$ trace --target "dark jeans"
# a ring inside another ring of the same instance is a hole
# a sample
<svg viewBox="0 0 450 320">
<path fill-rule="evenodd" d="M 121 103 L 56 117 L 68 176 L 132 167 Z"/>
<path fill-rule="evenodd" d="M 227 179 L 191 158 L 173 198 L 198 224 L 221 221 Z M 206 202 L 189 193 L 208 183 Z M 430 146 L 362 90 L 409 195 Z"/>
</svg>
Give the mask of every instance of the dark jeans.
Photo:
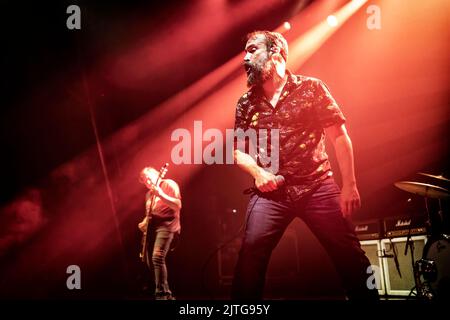
<svg viewBox="0 0 450 320">
<path fill-rule="evenodd" d="M 340 277 L 348 298 L 353 299 L 378 299 L 378 290 L 368 290 L 366 283 L 369 276 L 366 271 L 370 263 L 361 247 L 350 222 L 343 217 L 340 206 L 340 189 L 331 177 L 302 199 L 295 203 L 271 198 L 270 195 L 256 194 L 251 197 L 247 212 L 247 222 L 243 241 L 235 271 L 232 290 L 232 299 L 262 299 L 266 271 L 272 251 L 275 248 L 287 227 L 295 217 L 300 217 L 312 231 L 329 254 Z"/>
<path fill-rule="evenodd" d="M 153 265 L 155 280 L 155 294 L 166 293 L 171 293 L 168 282 L 168 278 L 167 269 L 165 261 L 167 253 L 170 249 L 171 243 L 174 237 L 174 233 L 167 231 L 157 231 L 156 234 L 152 253 L 150 262 L 148 257 L 147 260 L 147 264 L 150 269 Z"/>
</svg>

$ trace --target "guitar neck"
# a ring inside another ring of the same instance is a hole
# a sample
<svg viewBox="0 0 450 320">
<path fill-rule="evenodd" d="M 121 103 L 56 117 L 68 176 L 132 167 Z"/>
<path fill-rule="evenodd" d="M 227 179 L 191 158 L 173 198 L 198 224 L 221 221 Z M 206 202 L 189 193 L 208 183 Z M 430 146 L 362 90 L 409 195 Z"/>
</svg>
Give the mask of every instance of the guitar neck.
<svg viewBox="0 0 450 320">
<path fill-rule="evenodd" d="M 146 216 L 151 216 L 155 202 L 156 197 L 155 195 L 151 195 L 147 198 L 146 203 Z"/>
</svg>

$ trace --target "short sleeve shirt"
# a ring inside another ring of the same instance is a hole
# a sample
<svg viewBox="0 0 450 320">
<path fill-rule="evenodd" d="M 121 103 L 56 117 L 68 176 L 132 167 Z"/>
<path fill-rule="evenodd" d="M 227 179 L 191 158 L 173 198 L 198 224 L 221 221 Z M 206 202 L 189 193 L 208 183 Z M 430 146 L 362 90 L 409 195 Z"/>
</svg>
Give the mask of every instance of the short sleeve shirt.
<svg viewBox="0 0 450 320">
<path fill-rule="evenodd" d="M 152 223 L 156 229 L 156 231 L 162 230 L 166 230 L 171 232 L 175 232 L 179 233 L 181 228 L 180 223 L 180 212 L 172 209 L 166 204 L 158 197 L 156 197 L 153 204 L 152 217 Z M 177 183 L 175 181 L 168 179 L 163 179 L 159 185 L 163 192 L 167 195 L 171 197 L 181 199 L 181 197 Z M 146 193 L 146 201 L 148 204 L 151 200 L 151 196 L 150 193 Z"/>
<path fill-rule="evenodd" d="M 258 133 L 264 128 L 268 132 L 273 129 L 279 129 L 279 155 L 278 172 L 272 173 L 281 175 L 285 178 L 286 186 L 285 190 L 292 200 L 299 199 L 332 174 L 331 168 L 325 148 L 325 137 L 324 128 L 345 123 L 345 117 L 325 84 L 320 80 L 314 78 L 298 75 L 294 75 L 288 72 L 288 79 L 282 91 L 277 105 L 273 107 L 264 95 L 261 89 L 256 87 L 252 88 L 240 98 L 237 104 L 235 116 L 235 129 L 239 128 L 245 131 L 250 128 L 254 129 Z M 258 154 L 270 152 L 271 141 L 267 142 L 269 134 L 262 136 L 258 134 L 258 144 L 257 150 Z M 262 138 L 266 140 L 263 144 Z"/>
</svg>

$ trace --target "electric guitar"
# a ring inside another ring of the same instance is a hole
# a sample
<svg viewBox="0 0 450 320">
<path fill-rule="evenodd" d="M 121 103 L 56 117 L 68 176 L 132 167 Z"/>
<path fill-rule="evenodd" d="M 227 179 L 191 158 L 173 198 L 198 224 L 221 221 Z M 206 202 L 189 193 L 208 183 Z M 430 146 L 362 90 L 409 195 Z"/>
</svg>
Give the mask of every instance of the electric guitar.
<svg viewBox="0 0 450 320">
<path fill-rule="evenodd" d="M 148 200 L 146 200 L 146 210 L 145 214 L 147 219 L 146 218 L 146 223 L 144 228 L 143 233 L 141 244 L 141 250 L 139 256 L 142 262 L 146 263 L 148 252 L 148 242 L 149 234 L 148 229 L 151 221 L 152 215 L 152 211 L 155 199 L 154 193 L 151 197 L 150 205 L 148 205 Z M 155 185 L 152 181 L 148 176 L 146 182 L 152 186 L 157 187 L 161 179 L 163 179 L 167 172 L 169 164 L 167 163 L 160 169 Z"/>
</svg>

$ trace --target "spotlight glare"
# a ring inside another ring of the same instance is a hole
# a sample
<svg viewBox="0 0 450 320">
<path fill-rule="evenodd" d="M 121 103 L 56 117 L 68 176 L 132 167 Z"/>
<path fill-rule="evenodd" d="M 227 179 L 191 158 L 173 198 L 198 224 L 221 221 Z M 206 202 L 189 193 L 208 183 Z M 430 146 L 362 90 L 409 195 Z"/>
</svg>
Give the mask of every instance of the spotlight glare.
<svg viewBox="0 0 450 320">
<path fill-rule="evenodd" d="M 327 18 L 327 23 L 332 27 L 336 27 L 338 25 L 338 21 L 336 17 L 333 15 L 329 15 Z"/>
</svg>

